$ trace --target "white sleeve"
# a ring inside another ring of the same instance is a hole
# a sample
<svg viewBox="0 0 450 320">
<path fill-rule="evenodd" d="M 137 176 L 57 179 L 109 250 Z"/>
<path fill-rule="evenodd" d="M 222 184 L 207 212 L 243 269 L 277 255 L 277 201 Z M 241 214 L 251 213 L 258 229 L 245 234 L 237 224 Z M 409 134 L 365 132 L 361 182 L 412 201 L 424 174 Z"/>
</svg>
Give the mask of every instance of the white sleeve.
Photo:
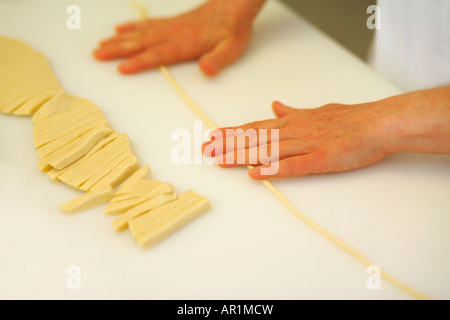
<svg viewBox="0 0 450 320">
<path fill-rule="evenodd" d="M 418 0 L 378 0 L 381 24 L 380 29 L 376 30 L 371 55 L 370 62 L 375 69 L 407 92 L 422 89 L 446 85 L 450 85 L 450 0 L 434 0 L 430 1 Z"/>
</svg>

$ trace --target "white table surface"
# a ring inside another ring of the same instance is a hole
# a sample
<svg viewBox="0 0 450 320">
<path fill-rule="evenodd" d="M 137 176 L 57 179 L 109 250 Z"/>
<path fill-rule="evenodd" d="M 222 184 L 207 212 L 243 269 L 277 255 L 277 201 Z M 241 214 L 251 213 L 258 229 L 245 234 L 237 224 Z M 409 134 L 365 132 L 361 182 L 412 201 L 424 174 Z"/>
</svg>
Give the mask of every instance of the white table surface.
<svg viewBox="0 0 450 320">
<path fill-rule="evenodd" d="M 90 55 L 99 40 L 111 35 L 115 24 L 137 18 L 125 1 L 42 1 L 0 0 L 0 34 L 25 41 L 47 56 L 57 77 L 68 93 L 89 99 L 100 107 L 114 128 L 129 135 L 141 162 L 152 167 L 154 178 L 172 183 L 179 193 L 191 188 L 210 199 L 214 208 L 151 249 L 141 249 L 128 232 L 117 234 L 110 225 L 113 218 L 105 215 L 102 206 L 74 215 L 63 214 L 57 207 L 80 194 L 62 183 L 55 183 L 37 169 L 38 157 L 33 145 L 31 119 L 0 115 L 0 298 L 5 299 L 367 299 L 408 299 L 412 297 L 382 279 L 380 290 L 368 290 L 366 267 L 360 262 L 303 223 L 260 183 L 249 179 L 244 168 L 223 169 L 213 165 L 175 165 L 171 160 L 171 150 L 178 143 L 171 140 L 173 130 L 184 128 L 193 133 L 194 123 L 198 118 L 177 95 L 158 70 L 133 76 L 122 76 L 115 70 L 118 62 L 98 63 Z M 378 164 L 352 172 L 310 176 L 272 181 L 295 206 L 307 216 L 364 254 L 383 270 L 409 285 L 437 299 L 450 299 L 450 156 L 399 154 L 390 156 Z M 270 0 L 256 20 L 254 38 L 246 54 L 217 78 L 211 79 L 201 74 L 195 62 L 171 67 L 171 72 L 197 104 L 220 126 L 235 125 L 273 117 L 269 104 L 276 99 L 294 107 L 313 108 L 329 102 L 356 103 L 375 100 L 400 93 L 398 89 L 349 52 L 279 3 Z M 162 1 L 146 0 L 153 16 L 162 16 L 180 13 L 201 2 L 181 0 Z M 75 3 L 81 7 L 81 30 L 66 29 L 66 7 Z M 80 266 L 82 288 L 73 290 L 67 288 L 67 268 L 72 265 Z"/>
</svg>

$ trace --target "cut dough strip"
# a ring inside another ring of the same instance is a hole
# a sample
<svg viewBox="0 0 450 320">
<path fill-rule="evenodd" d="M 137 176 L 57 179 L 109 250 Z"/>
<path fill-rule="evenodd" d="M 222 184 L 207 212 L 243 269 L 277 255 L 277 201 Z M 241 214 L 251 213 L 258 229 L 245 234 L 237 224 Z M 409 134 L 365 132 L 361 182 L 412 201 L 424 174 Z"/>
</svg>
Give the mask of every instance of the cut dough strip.
<svg viewBox="0 0 450 320">
<path fill-rule="evenodd" d="M 151 174 L 151 170 L 149 166 L 147 165 L 144 166 L 138 170 L 132 175 L 124 182 L 121 184 L 120 189 L 122 189 L 126 187 L 128 185 L 138 180 L 145 179 L 150 179 Z"/>
<path fill-rule="evenodd" d="M 128 226 L 128 222 L 137 217 L 168 202 L 175 200 L 177 196 L 175 192 L 171 192 L 173 193 L 164 194 L 156 197 L 152 199 L 141 203 L 131 208 L 125 213 L 121 215 L 113 221 L 113 225 L 116 231 L 122 231 Z"/>
<path fill-rule="evenodd" d="M 121 188 L 117 191 L 115 195 L 118 196 L 128 194 L 136 195 L 141 195 L 145 196 L 149 198 L 165 193 L 172 192 L 173 190 L 173 186 L 166 182 L 156 180 L 144 179 L 139 179 Z"/>
<path fill-rule="evenodd" d="M 63 130 L 49 130 L 45 133 L 40 135 L 36 133 L 34 136 L 34 143 L 36 148 L 38 149 L 43 147 L 50 143 L 56 144 L 55 140 L 66 139 L 68 138 L 66 136 L 74 133 L 74 131 L 81 131 L 86 132 L 90 129 L 95 127 L 104 126 L 108 124 L 106 120 L 103 115 L 98 113 L 93 114 L 85 116 L 86 120 L 81 122 L 77 124 L 73 123 L 69 123 Z"/>
<path fill-rule="evenodd" d="M 94 104 L 88 100 L 61 92 L 46 103 L 43 106 L 35 115 L 34 118 L 35 130 L 40 130 L 44 131 L 58 127 L 63 127 L 68 123 L 83 121 L 84 116 L 97 112 L 101 113 L 101 110 Z"/>
<path fill-rule="evenodd" d="M 109 185 L 115 187 L 119 184 L 126 179 L 137 170 L 139 169 L 140 165 L 139 161 L 135 155 L 132 155 L 122 162 L 109 173 L 99 181 L 88 190 L 97 190 L 98 188 L 102 188 Z"/>
<path fill-rule="evenodd" d="M 131 143 L 126 135 L 127 134 L 121 134 L 101 148 L 84 158 L 79 163 L 72 166 L 58 176 L 58 180 L 59 180 L 77 189 L 87 180 L 107 165 L 106 159 L 110 159 L 119 152 L 123 152 L 122 146 L 125 145 L 125 149 Z"/>
<path fill-rule="evenodd" d="M 123 213 L 132 208 L 139 205 L 144 202 L 165 194 L 173 193 L 174 189 L 172 185 L 168 183 L 156 180 L 143 179 L 139 179 L 131 182 L 127 181 L 128 182 L 124 187 L 123 184 L 115 195 L 111 202 L 105 209 L 105 213 L 108 215 L 113 215 Z"/>
<path fill-rule="evenodd" d="M 206 198 L 196 194 L 183 198 L 179 198 L 156 208 L 129 221 L 129 227 L 136 241 L 143 247 L 148 247 L 153 245 L 165 238 L 172 233 L 210 209 L 210 201 Z"/>
<path fill-rule="evenodd" d="M 108 215 L 113 215 L 122 214 L 135 207 L 149 200 L 146 197 L 142 196 L 135 196 L 129 199 L 117 202 L 110 202 L 105 209 L 105 213 Z"/>
<path fill-rule="evenodd" d="M 38 155 L 42 159 L 48 156 L 83 135 L 92 130 L 94 130 L 99 127 L 105 127 L 109 125 L 105 119 L 97 119 L 99 120 L 94 120 L 83 125 L 82 126 L 68 132 L 60 137 L 56 138 L 53 140 L 43 144 L 38 142 L 38 145 L 41 144 L 41 146 L 37 148 Z"/>
<path fill-rule="evenodd" d="M 43 104 L 51 99 L 55 93 L 55 90 L 49 90 L 51 91 L 46 91 L 34 96 L 28 100 L 23 104 L 14 109 L 13 112 L 15 115 L 26 116 L 34 114 Z"/>
<path fill-rule="evenodd" d="M 13 110 L 19 107 L 24 104 L 30 99 L 39 94 L 43 92 L 41 88 L 29 88 L 26 92 L 24 87 L 22 92 L 6 92 L 1 99 L 2 99 L 2 103 L 1 108 L 4 112 L 8 112 Z"/>
<path fill-rule="evenodd" d="M 114 197 L 111 202 L 111 203 L 116 204 L 126 201 L 135 199 L 140 198 L 144 197 L 143 196 L 136 194 L 121 194 L 123 195 L 114 196 Z"/>
<path fill-rule="evenodd" d="M 118 131 L 114 131 L 114 132 L 98 142 L 91 150 L 82 157 L 70 165 L 65 168 L 61 170 L 56 169 L 54 168 L 50 169 L 47 173 L 48 176 L 54 180 L 60 180 L 58 177 L 64 173 L 72 169 L 73 169 L 79 165 L 97 151 L 102 149 L 112 141 L 116 139 L 119 135 Z"/>
<path fill-rule="evenodd" d="M 114 191 L 112 187 L 106 187 L 108 188 L 101 189 L 94 191 L 88 192 L 79 197 L 68 202 L 60 206 L 61 210 L 68 213 L 74 213 L 86 210 L 105 203 L 109 201 L 113 197 Z"/>
<path fill-rule="evenodd" d="M 35 50 L 28 45 L 18 40 L 0 36 L 0 95 L 0 112 L 19 115 L 31 115 L 42 106 L 44 102 L 50 99 L 63 89 L 58 83 L 45 56 Z"/>
<path fill-rule="evenodd" d="M 83 183 L 80 187 L 81 190 L 89 190 L 99 181 L 105 177 L 118 166 L 118 165 L 131 156 L 131 151 L 128 149 L 119 154 L 115 156 L 108 162 L 106 166 L 99 171 L 88 179 L 87 181 Z"/>
<path fill-rule="evenodd" d="M 160 219 L 153 219 L 155 220 L 147 230 L 136 238 L 137 242 L 143 247 L 150 247 L 162 240 L 188 223 L 201 215 L 210 209 L 211 205 L 208 199 L 203 197 L 182 210 L 178 211 L 173 211 L 167 214 L 167 216 Z"/>
<path fill-rule="evenodd" d="M 75 161 L 85 154 L 97 143 L 102 139 L 112 133 L 113 129 L 107 126 L 96 128 L 91 130 L 72 141 L 56 151 L 47 157 L 43 158 L 38 164 L 40 168 L 44 171 L 48 171 L 52 167 L 58 169 L 62 169 Z"/>
<path fill-rule="evenodd" d="M 135 238 L 140 234 L 144 232 L 149 228 L 152 223 L 154 219 L 152 216 L 158 217 L 172 210 L 179 210 L 187 206 L 191 203 L 200 198 L 193 190 L 189 190 L 185 192 L 180 194 L 176 199 L 156 208 L 129 221 L 129 228 L 132 234 Z"/>
</svg>

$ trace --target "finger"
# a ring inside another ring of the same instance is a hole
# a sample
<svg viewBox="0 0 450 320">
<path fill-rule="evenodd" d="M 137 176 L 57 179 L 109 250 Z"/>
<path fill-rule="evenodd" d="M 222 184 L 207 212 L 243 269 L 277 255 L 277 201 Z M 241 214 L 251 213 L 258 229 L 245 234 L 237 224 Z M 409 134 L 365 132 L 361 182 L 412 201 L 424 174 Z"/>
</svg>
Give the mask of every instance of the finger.
<svg viewBox="0 0 450 320">
<path fill-rule="evenodd" d="M 123 24 L 116 26 L 116 33 L 119 34 L 128 33 L 126 32 L 135 31 L 140 29 L 151 28 L 156 28 L 164 26 L 167 22 L 169 20 L 165 19 L 150 19 L 142 21 L 132 22 L 131 22 Z"/>
<path fill-rule="evenodd" d="M 140 38 L 145 34 L 143 30 L 136 30 L 138 31 L 133 31 L 117 35 L 108 39 L 104 40 L 103 40 L 99 43 L 100 47 L 113 43 L 121 42 L 122 41 L 136 39 Z"/>
<path fill-rule="evenodd" d="M 238 59 L 242 54 L 247 46 L 250 39 L 250 34 L 246 35 L 233 37 L 234 38 L 228 38 L 218 43 L 212 50 L 205 54 L 200 58 L 198 63 L 200 68 L 205 74 L 209 76 L 213 76 L 219 73 L 223 69 Z"/>
<path fill-rule="evenodd" d="M 207 156 L 213 156 L 232 151 L 235 149 L 249 148 L 268 143 L 291 139 L 295 136 L 288 128 L 284 128 L 284 124 L 286 123 L 286 119 L 280 118 L 252 122 L 241 126 L 220 128 L 210 132 L 211 141 L 205 142 L 202 147 L 202 152 Z M 210 155 L 206 150 L 213 151 Z M 208 146 L 213 143 L 216 146 Z"/>
<path fill-rule="evenodd" d="M 278 101 L 274 101 L 272 104 L 272 108 L 275 115 L 279 118 L 283 117 L 296 111 L 298 110 L 287 106 L 286 106 Z"/>
<path fill-rule="evenodd" d="M 237 150 L 247 149 L 265 145 L 271 143 L 279 142 L 279 129 L 261 129 L 257 130 L 253 129 L 248 129 L 245 131 L 238 129 L 239 133 L 234 132 L 223 137 L 221 133 L 220 136 L 214 138 L 213 141 L 208 142 L 203 145 L 203 153 L 207 156 L 216 156 Z"/>
<path fill-rule="evenodd" d="M 245 165 L 269 165 L 280 160 L 305 154 L 307 153 L 306 145 L 297 140 L 287 140 L 279 142 L 271 143 L 248 149 L 233 151 L 220 156 L 216 157 L 216 162 L 219 166 L 227 168 Z"/>
<path fill-rule="evenodd" d="M 100 60 L 108 60 L 128 57 L 132 55 L 138 54 L 146 49 L 145 42 L 138 40 L 127 40 L 115 43 L 110 43 L 102 46 L 94 51 L 94 57 Z"/>
<path fill-rule="evenodd" d="M 280 160 L 278 163 L 273 163 L 260 166 L 249 170 L 248 173 L 250 177 L 256 180 L 264 180 L 273 177 L 279 178 L 301 176 L 313 173 L 317 173 L 317 162 L 313 153 L 308 153 L 308 154 L 291 157 Z"/>
<path fill-rule="evenodd" d="M 280 138 L 280 131 L 278 128 L 283 124 L 276 119 L 259 121 L 258 121 L 235 127 L 227 127 L 214 130 L 210 133 L 211 140 L 202 144 L 202 152 L 207 156 L 214 156 L 233 151 L 233 150 L 254 147 L 276 141 L 285 140 Z"/>
<path fill-rule="evenodd" d="M 266 120 L 255 121 L 245 124 L 232 127 L 225 127 L 221 128 L 211 131 L 210 136 L 215 135 L 219 132 L 223 137 L 239 135 L 244 133 L 248 130 L 273 129 L 279 129 L 284 125 L 285 121 L 284 119 L 268 119 Z"/>
<path fill-rule="evenodd" d="M 132 74 L 137 72 L 162 66 L 163 65 L 170 65 L 179 62 L 191 60 L 195 58 L 195 53 L 191 52 L 186 52 L 183 48 L 182 43 L 173 41 L 173 42 L 165 43 L 149 48 L 143 52 L 127 60 L 118 67 L 119 71 L 124 74 Z"/>
<path fill-rule="evenodd" d="M 234 151 L 216 157 L 216 162 L 219 166 L 229 168 L 227 167 L 232 167 L 246 165 L 270 165 L 270 163 L 279 162 L 279 160 L 297 156 L 302 155 L 307 153 L 306 145 L 297 140 L 288 140 L 280 142 L 271 143 L 252 148 Z"/>
<path fill-rule="evenodd" d="M 100 60 L 107 60 L 127 57 L 134 55 L 143 51 L 147 48 L 163 43 L 165 39 L 164 35 L 150 32 L 148 31 L 136 31 L 120 35 L 115 37 L 101 42 L 99 48 L 94 51 L 94 56 Z"/>
<path fill-rule="evenodd" d="M 202 144 L 202 154 L 206 155 L 204 156 L 214 157 L 215 155 L 215 149 L 216 147 L 213 142 L 215 141 L 209 141 Z"/>
<path fill-rule="evenodd" d="M 202 148 L 202 152 L 207 156 L 213 156 L 232 151 L 237 147 L 246 148 L 257 146 L 259 144 L 265 144 L 271 141 L 272 135 L 276 136 L 278 142 L 279 133 L 277 132 L 273 134 L 273 130 L 277 130 L 277 124 L 272 120 L 265 120 L 250 123 L 239 127 L 230 127 L 218 129 L 211 131 L 210 134 L 211 141 L 203 143 Z M 259 127 L 266 127 L 272 130 L 264 129 L 256 129 Z"/>
</svg>

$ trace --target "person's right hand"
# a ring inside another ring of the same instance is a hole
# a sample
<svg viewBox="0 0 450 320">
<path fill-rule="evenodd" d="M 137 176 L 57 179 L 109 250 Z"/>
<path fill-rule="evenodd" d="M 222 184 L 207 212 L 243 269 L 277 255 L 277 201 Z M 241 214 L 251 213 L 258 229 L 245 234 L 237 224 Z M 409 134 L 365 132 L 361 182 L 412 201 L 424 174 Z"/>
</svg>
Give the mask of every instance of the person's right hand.
<svg viewBox="0 0 450 320">
<path fill-rule="evenodd" d="M 198 8 L 185 14 L 173 18 L 153 19 L 116 26 L 116 36 L 100 42 L 98 49 L 94 51 L 94 56 L 100 60 L 127 58 L 118 68 L 121 73 L 130 74 L 145 70 L 195 59 L 199 59 L 199 67 L 206 75 L 213 76 L 240 57 L 245 50 L 251 37 L 253 20 L 266 0 L 210 0 Z"/>
<path fill-rule="evenodd" d="M 254 122 L 234 127 L 221 128 L 211 132 L 212 140 L 203 144 L 203 154 L 216 158 L 219 165 L 226 168 L 245 165 L 256 166 L 249 171 L 250 178 L 261 180 L 276 177 L 300 176 L 310 174 L 347 171 L 367 166 L 381 160 L 388 154 L 402 152 L 442 154 L 450 154 L 450 86 L 403 94 L 368 103 L 353 105 L 330 104 L 314 109 L 297 109 L 288 107 L 278 102 L 273 102 L 273 110 L 277 118 Z M 274 142 L 267 130 L 278 130 L 278 138 Z M 275 167 L 271 158 L 266 157 L 267 153 L 276 154 Z M 263 173 L 262 169 L 277 168 L 269 174 Z M 257 138 L 245 137 L 251 131 L 255 132 Z M 259 155 L 263 154 L 266 159 L 262 160 Z M 263 135 L 259 133 L 265 131 Z"/>
</svg>

